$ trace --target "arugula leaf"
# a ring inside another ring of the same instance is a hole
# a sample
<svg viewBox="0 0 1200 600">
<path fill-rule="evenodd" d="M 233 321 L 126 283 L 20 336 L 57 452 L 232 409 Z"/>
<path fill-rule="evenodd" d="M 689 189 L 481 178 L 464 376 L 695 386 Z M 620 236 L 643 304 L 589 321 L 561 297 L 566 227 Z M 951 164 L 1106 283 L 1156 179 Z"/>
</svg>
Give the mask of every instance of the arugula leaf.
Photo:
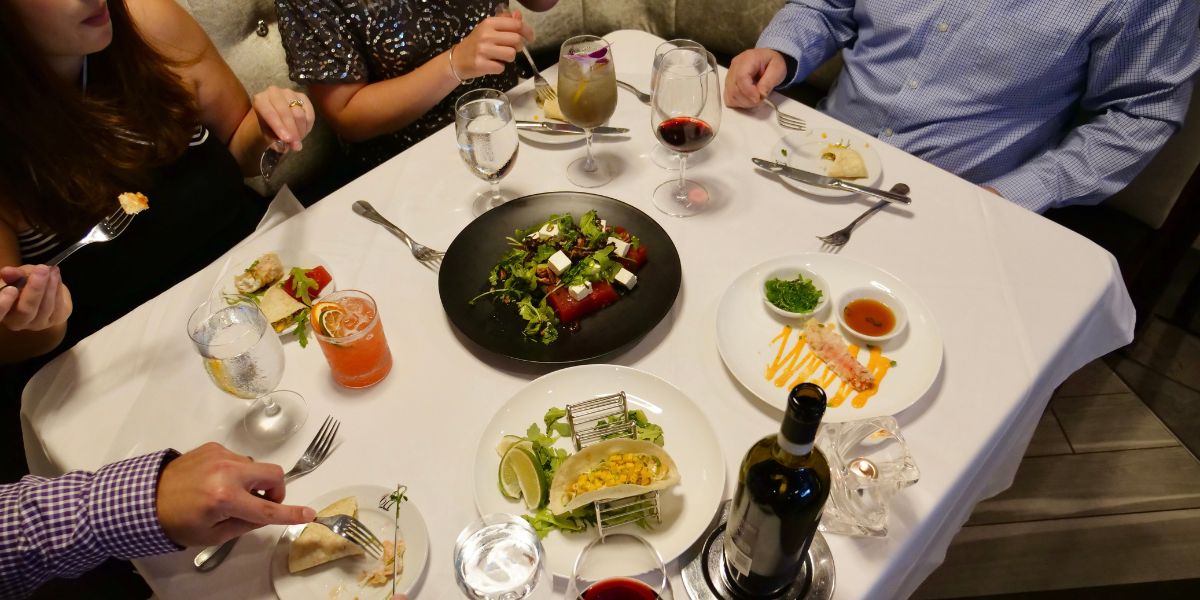
<svg viewBox="0 0 1200 600">
<path fill-rule="evenodd" d="M 594 513 L 588 506 L 563 515 L 555 515 L 547 508 L 543 508 L 533 515 L 521 515 L 534 528 L 540 539 L 544 537 L 554 530 L 562 530 L 576 532 L 583 531 L 595 521 Z"/>
<path fill-rule="evenodd" d="M 308 343 L 308 325 L 311 309 L 305 308 L 298 313 L 294 320 L 296 327 L 295 333 L 299 344 L 301 348 L 305 348 Z"/>
<path fill-rule="evenodd" d="M 319 284 L 307 275 L 307 270 L 299 267 L 295 267 L 291 269 L 292 288 L 294 293 L 298 300 L 307 305 L 314 303 L 310 292 L 318 288 Z"/>
</svg>

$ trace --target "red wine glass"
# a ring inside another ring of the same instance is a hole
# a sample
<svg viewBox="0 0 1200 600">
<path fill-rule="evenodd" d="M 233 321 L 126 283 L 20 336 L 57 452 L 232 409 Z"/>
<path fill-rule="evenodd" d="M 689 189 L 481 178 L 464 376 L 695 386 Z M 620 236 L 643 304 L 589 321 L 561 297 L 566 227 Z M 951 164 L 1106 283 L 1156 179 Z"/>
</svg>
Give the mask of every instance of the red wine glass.
<svg viewBox="0 0 1200 600">
<path fill-rule="evenodd" d="M 719 77 L 708 52 L 685 47 L 671 50 L 664 54 L 651 100 L 651 125 L 659 142 L 680 155 L 678 179 L 662 183 L 654 192 L 653 199 L 655 206 L 664 213 L 680 217 L 688 217 L 703 211 L 712 203 L 708 191 L 701 183 L 686 179 L 686 164 L 688 155 L 704 147 L 714 139 L 719 129 L 722 105 Z"/>
<path fill-rule="evenodd" d="M 664 565 L 657 551 L 644 539 L 636 535 L 624 533 L 610 533 L 589 543 L 581 552 L 576 561 L 565 597 L 571 600 L 659 600 L 668 597 L 669 583 Z"/>
</svg>

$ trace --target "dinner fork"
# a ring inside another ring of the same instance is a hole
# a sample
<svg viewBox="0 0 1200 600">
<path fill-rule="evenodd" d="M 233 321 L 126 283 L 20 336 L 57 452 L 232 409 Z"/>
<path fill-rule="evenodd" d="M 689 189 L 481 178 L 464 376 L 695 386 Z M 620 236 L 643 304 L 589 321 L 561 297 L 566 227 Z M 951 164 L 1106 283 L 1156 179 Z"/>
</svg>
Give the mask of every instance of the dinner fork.
<svg viewBox="0 0 1200 600">
<path fill-rule="evenodd" d="M 325 421 L 296 464 L 284 476 L 285 483 L 311 472 L 323 463 L 330 453 L 341 422 L 328 415 Z M 196 569 L 206 571 L 213 569 L 222 562 L 239 538 L 235 537 L 218 546 L 209 546 L 196 555 L 193 562 Z"/>
<path fill-rule="evenodd" d="M 557 96 L 555 88 L 542 76 L 537 66 L 527 48 L 522 43 L 521 51 L 530 65 L 534 74 L 535 92 L 538 105 L 555 100 Z M 505 16 L 509 14 L 510 10 L 507 2 L 498 2 L 494 8 L 496 16 Z"/>
<path fill-rule="evenodd" d="M 79 249 L 92 243 L 98 243 L 111 241 L 116 238 L 128 228 L 135 215 L 127 213 L 119 207 L 115 212 L 103 219 L 96 225 L 80 240 L 65 249 L 46 263 L 49 266 L 57 265 Z"/>
<path fill-rule="evenodd" d="M 848 225 L 842 229 L 826 236 L 816 236 L 824 243 L 833 247 L 840 247 L 845 245 L 849 240 L 853 229 L 862 221 L 873 214 L 877 212 L 892 202 L 885 200 L 879 200 Z M 909 186 L 903 183 L 897 183 L 889 191 L 906 196 L 910 190 Z"/>
<path fill-rule="evenodd" d="M 417 242 L 405 232 L 378 213 L 370 203 L 361 199 L 354 203 L 352 207 L 355 213 L 382 226 L 405 242 L 412 254 L 417 260 L 430 267 L 437 267 L 446 253 L 435 250 Z"/>
<path fill-rule="evenodd" d="M 320 524 L 328 528 L 334 533 L 338 535 L 363 549 L 370 557 L 377 559 L 383 558 L 384 546 L 376 536 L 360 521 L 349 515 L 340 514 L 327 517 L 316 517 L 313 522 Z"/>
<path fill-rule="evenodd" d="M 621 87 L 634 94 L 640 102 L 649 105 L 652 98 L 650 94 L 641 91 L 632 85 L 620 80 L 615 81 L 619 87 Z"/>
<path fill-rule="evenodd" d="M 807 127 L 804 119 L 784 112 L 780 110 L 776 103 L 764 96 L 762 100 L 775 111 L 777 123 L 783 128 L 801 131 L 805 131 Z"/>
</svg>

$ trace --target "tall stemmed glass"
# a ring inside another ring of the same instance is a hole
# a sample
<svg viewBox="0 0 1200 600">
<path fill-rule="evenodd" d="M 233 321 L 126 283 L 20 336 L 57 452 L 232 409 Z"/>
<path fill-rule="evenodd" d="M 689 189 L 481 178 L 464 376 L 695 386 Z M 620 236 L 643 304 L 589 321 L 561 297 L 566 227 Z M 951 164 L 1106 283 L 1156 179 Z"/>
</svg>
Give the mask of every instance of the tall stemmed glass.
<svg viewBox="0 0 1200 600">
<path fill-rule="evenodd" d="M 578 555 L 566 592 L 565 599 L 604 600 L 608 598 L 624 598 L 644 600 L 656 600 L 668 597 L 669 583 L 664 565 L 658 553 L 644 538 L 628 533 L 611 533 L 591 541 Z"/>
<path fill-rule="evenodd" d="M 653 59 L 650 86 L 651 93 L 656 89 L 663 57 L 668 51 L 677 48 L 690 48 L 702 52 L 707 52 L 700 43 L 687 39 L 674 39 L 662 43 L 656 48 Z M 682 157 L 679 153 L 670 150 L 659 144 L 655 144 L 650 153 L 651 160 L 660 167 L 670 171 L 678 170 L 680 161 Z"/>
<path fill-rule="evenodd" d="M 675 48 L 664 54 L 657 83 L 651 99 L 651 124 L 659 141 L 681 155 L 678 179 L 661 184 L 654 192 L 653 199 L 655 206 L 664 213 L 680 217 L 691 216 L 703 211 L 709 204 L 709 193 L 700 183 L 685 179 L 687 155 L 704 147 L 715 137 L 719 128 L 722 109 L 722 103 L 719 78 L 708 53 L 691 48 Z"/>
<path fill-rule="evenodd" d="M 204 303 L 195 309 L 188 323 L 188 333 L 203 361 L 205 369 L 214 383 L 223 391 L 239 398 L 255 400 L 242 420 L 247 433 L 256 440 L 275 441 L 286 438 L 302 426 L 307 416 L 307 406 L 299 394 L 289 391 L 274 391 L 282 379 L 284 368 L 284 352 L 276 332 L 256 305 L 248 302 L 227 303 L 224 299 L 215 299 Z"/>
<path fill-rule="evenodd" d="M 570 38 L 561 45 L 558 76 L 557 91 L 561 111 L 569 122 L 586 130 L 587 155 L 572 162 L 567 168 L 567 178 L 574 184 L 581 187 L 596 187 L 609 182 L 612 176 L 604 164 L 593 156 L 592 143 L 592 128 L 602 125 L 611 117 L 615 109 L 617 98 L 615 70 L 611 49 L 607 41 L 597 37 L 584 35 Z"/>
<path fill-rule="evenodd" d="M 455 109 L 457 140 L 461 157 L 473 174 L 490 184 L 490 193 L 486 196 L 482 194 L 476 199 L 475 212 L 480 214 L 503 203 L 505 199 L 501 195 L 499 183 L 513 168 L 519 148 L 517 132 L 510 102 L 505 93 L 492 89 L 477 89 L 465 93 L 458 99 Z"/>
</svg>

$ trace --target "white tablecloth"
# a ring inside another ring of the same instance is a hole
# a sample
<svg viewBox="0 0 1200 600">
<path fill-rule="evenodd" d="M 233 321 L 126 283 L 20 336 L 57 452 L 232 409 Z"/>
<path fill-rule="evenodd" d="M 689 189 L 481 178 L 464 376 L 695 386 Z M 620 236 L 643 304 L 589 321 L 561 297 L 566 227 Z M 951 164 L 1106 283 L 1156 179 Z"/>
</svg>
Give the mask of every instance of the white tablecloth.
<svg viewBox="0 0 1200 600">
<path fill-rule="evenodd" d="M 299 503 L 345 484 L 406 482 L 432 536 L 430 561 L 419 596 L 457 598 L 451 567 L 452 544 L 459 529 L 476 516 L 468 473 L 479 434 L 499 404 L 547 368 L 518 364 L 469 348 L 446 320 L 437 295 L 436 275 L 417 263 L 397 238 L 352 213 L 351 202 L 365 198 L 417 239 L 443 249 L 472 218 L 471 199 L 485 186 L 462 165 L 449 127 L 237 250 L 240 255 L 290 246 L 323 256 L 341 287 L 365 289 L 376 297 L 396 361 L 390 377 L 374 388 L 353 392 L 334 385 L 319 349 L 286 345 L 287 369 L 281 388 L 303 391 L 312 413 L 304 429 L 280 447 L 254 447 L 235 433 L 242 407 L 209 382 L 184 331 L 189 311 L 208 294 L 222 260 L 84 341 L 42 370 L 25 390 L 22 412 L 30 461 L 41 474 L 99 467 L 106 462 L 168 446 L 187 449 L 213 438 L 262 461 L 293 462 L 327 413 L 342 419 L 344 443 L 324 467 L 290 485 L 288 499 Z M 897 415 L 921 469 L 921 481 L 898 496 L 886 540 L 827 536 L 836 561 L 838 599 L 907 597 L 935 567 L 976 502 L 1006 488 L 1052 391 L 1067 375 L 1087 362 L 1131 340 L 1134 314 L 1112 256 L 1085 239 L 880 141 L 885 187 L 903 181 L 912 186 L 912 209 L 884 210 L 862 225 L 842 253 L 877 265 L 911 284 L 928 302 L 945 338 L 945 359 L 936 382 L 918 403 Z M 671 313 L 638 345 L 605 360 L 652 372 L 678 386 L 702 407 L 719 433 L 731 475 L 752 442 L 777 428 L 780 414 L 752 397 L 726 371 L 716 349 L 714 321 L 720 297 L 736 276 L 758 262 L 780 255 L 820 249 L 815 236 L 841 228 L 870 203 L 864 199 L 814 199 L 794 192 L 751 167 L 749 157 L 766 154 L 781 134 L 766 107 L 749 113 L 725 109 L 718 137 L 688 174 L 708 186 L 719 206 L 700 216 L 681 220 L 658 213 L 649 199 L 654 186 L 672 177 L 646 158 L 655 143 L 646 107 L 622 90 L 612 124 L 633 128 L 628 139 L 601 140 L 597 150 L 619 172 L 611 183 L 594 191 L 631 203 L 658 219 L 678 247 L 684 271 L 682 289 Z M 136 562 L 159 598 L 274 598 L 268 573 L 269 551 L 281 528 L 269 527 L 246 537 L 218 570 L 204 575 L 191 569 L 193 550 Z M 582 146 L 544 147 L 523 144 L 516 168 L 502 185 L 510 196 L 571 188 L 564 167 L 583 152 Z M 646 90 L 656 37 L 641 31 L 610 33 L 619 77 Z M 792 101 L 781 105 L 817 124 L 833 124 L 829 118 Z"/>
</svg>

